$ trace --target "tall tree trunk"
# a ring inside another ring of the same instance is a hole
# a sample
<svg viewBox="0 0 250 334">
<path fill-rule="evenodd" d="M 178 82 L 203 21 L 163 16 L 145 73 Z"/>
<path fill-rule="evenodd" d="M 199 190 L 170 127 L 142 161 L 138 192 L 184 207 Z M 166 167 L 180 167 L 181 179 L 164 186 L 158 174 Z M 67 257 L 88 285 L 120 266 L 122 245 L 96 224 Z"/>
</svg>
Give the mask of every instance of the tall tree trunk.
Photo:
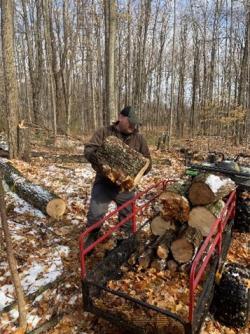
<svg viewBox="0 0 250 334">
<path fill-rule="evenodd" d="M 17 268 L 17 263 L 15 258 L 13 249 L 12 245 L 10 232 L 8 227 L 4 195 L 2 176 L 0 172 L 0 214 L 2 226 L 4 234 L 4 237 L 6 245 L 7 258 L 11 274 L 11 277 L 13 281 L 13 285 L 14 285 L 17 298 L 19 317 L 19 325 L 24 333 L 27 326 L 27 320 L 26 305 L 24 295 L 21 284 Z M 10 0 L 5 1 L 10 2 Z"/>
<path fill-rule="evenodd" d="M 14 23 L 13 17 L 14 15 L 13 0 L 2 0 L 1 7 L 1 21 L 2 27 L 1 31 L 2 35 L 2 54 L 3 60 L 4 80 L 5 86 L 6 108 L 6 113 L 8 121 L 8 131 L 9 151 L 9 155 L 10 159 L 17 158 L 18 156 L 18 135 L 17 130 L 19 110 L 18 107 L 18 92 L 16 72 L 15 66 L 14 43 Z"/>
<path fill-rule="evenodd" d="M 114 122 L 117 118 L 116 98 L 115 89 L 115 50 L 116 28 L 116 0 L 105 0 L 104 4 L 105 8 L 105 47 L 106 71 L 105 75 L 106 79 L 106 105 L 107 123 Z"/>
</svg>

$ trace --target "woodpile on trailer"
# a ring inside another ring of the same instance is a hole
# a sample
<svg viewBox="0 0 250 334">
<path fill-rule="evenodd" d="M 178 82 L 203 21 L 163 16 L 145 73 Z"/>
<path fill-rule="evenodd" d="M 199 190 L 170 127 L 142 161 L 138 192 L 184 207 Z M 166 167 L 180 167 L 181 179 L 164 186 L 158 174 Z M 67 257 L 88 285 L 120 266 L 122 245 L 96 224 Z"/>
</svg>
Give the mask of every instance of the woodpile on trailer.
<svg viewBox="0 0 250 334">
<path fill-rule="evenodd" d="M 212 225 L 218 217 L 225 214 L 225 202 L 232 191 L 236 188 L 235 184 L 231 179 L 211 174 L 203 174 L 191 181 L 181 181 L 169 186 L 160 196 L 158 201 L 159 215 L 152 220 L 147 236 L 121 269 L 122 277 L 117 280 L 110 280 L 106 286 L 110 289 L 123 292 L 137 299 L 170 311 L 176 314 L 188 322 L 189 288 L 189 274 L 192 263 L 199 249 L 209 232 Z M 123 315 L 130 322 L 136 324 L 140 318 L 140 324 L 144 329 L 153 328 L 153 333 L 162 333 L 164 327 L 164 333 L 184 333 L 183 329 L 171 318 L 165 319 L 162 324 L 156 320 L 157 316 L 151 313 L 143 316 L 145 310 L 138 310 L 132 303 L 128 306 L 116 296 L 103 291 L 101 296 L 94 298 L 95 305 L 103 309 L 112 303 L 113 311 Z M 202 292 L 203 279 L 197 288 L 198 295 Z M 169 325 L 163 327 L 164 323 Z"/>
</svg>

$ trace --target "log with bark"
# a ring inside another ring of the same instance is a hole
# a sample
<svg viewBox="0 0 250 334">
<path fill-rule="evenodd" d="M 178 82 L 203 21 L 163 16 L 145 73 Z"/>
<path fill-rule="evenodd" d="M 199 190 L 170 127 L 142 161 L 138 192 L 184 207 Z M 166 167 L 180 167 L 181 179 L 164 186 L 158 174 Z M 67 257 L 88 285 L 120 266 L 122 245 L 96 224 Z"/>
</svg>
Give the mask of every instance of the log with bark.
<svg viewBox="0 0 250 334">
<path fill-rule="evenodd" d="M 160 208 L 161 216 L 166 220 L 175 220 L 183 223 L 184 222 L 188 221 L 189 214 L 190 208 L 188 200 L 183 196 L 173 192 L 167 191 L 162 193 L 159 197 L 160 203 Z"/>
<path fill-rule="evenodd" d="M 188 226 L 178 237 L 177 239 L 172 242 L 170 249 L 174 259 L 178 264 L 182 264 L 191 262 L 195 256 L 203 240 L 202 236 L 199 230 L 196 229 L 192 227 Z"/>
<path fill-rule="evenodd" d="M 225 204 L 223 200 L 218 200 L 217 202 L 204 206 L 199 206 L 195 207 L 190 211 L 188 223 L 189 225 L 197 229 L 199 229 L 203 236 L 205 237 L 209 234 L 211 227 L 216 220 L 221 214 L 225 206 Z M 216 233 L 216 230 L 213 232 Z"/>
<path fill-rule="evenodd" d="M 236 187 L 234 182 L 229 178 L 222 176 L 205 173 L 202 173 L 195 177 L 189 189 L 189 198 L 193 206 L 194 205 L 205 205 L 213 203 L 220 199 L 224 198 L 232 192 Z"/>
<path fill-rule="evenodd" d="M 149 165 L 149 159 L 146 158 L 140 153 L 131 148 L 123 142 L 118 138 L 114 136 L 108 136 L 105 140 L 102 146 L 99 147 L 96 153 L 96 157 L 95 161 L 96 169 L 109 179 L 114 183 L 120 186 L 121 189 L 125 191 L 129 191 L 133 189 L 139 182 Z"/>
<path fill-rule="evenodd" d="M 9 162 L 2 159 L 0 161 L 0 169 L 3 173 L 4 179 L 12 191 L 16 193 L 23 199 L 32 205 L 40 210 L 45 214 L 57 219 L 63 215 L 66 209 L 66 204 L 64 200 L 59 197 L 55 194 L 44 188 L 29 181 Z"/>
</svg>

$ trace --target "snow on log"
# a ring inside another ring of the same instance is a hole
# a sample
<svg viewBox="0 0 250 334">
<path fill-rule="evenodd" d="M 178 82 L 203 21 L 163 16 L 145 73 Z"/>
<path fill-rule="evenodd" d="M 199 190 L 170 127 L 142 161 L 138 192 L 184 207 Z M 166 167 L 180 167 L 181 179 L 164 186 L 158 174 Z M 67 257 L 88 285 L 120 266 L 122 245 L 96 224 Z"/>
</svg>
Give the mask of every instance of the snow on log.
<svg viewBox="0 0 250 334">
<path fill-rule="evenodd" d="M 23 199 L 46 214 L 53 218 L 57 218 L 61 217 L 64 213 L 66 209 L 66 205 L 65 201 L 53 193 L 42 187 L 38 185 L 34 184 L 29 181 L 10 163 L 1 159 L 0 162 L 0 170 L 2 171 L 4 178 L 6 182 L 9 186 L 11 190 L 19 195 Z"/>
<path fill-rule="evenodd" d="M 166 220 L 175 220 L 183 223 L 184 222 L 188 221 L 189 213 L 190 209 L 188 200 L 183 196 L 173 192 L 165 191 L 159 196 L 160 204 L 160 210 L 162 218 Z"/>
<path fill-rule="evenodd" d="M 139 182 L 144 173 L 149 165 L 149 159 L 146 158 L 140 153 L 131 148 L 123 142 L 118 138 L 114 136 L 108 136 L 105 140 L 102 146 L 99 147 L 96 153 L 96 159 L 95 163 L 98 171 L 100 171 L 102 174 L 113 182 L 120 186 L 122 190 L 128 191 L 134 188 Z"/>
<path fill-rule="evenodd" d="M 204 173 L 202 173 L 195 177 L 189 189 L 189 198 L 193 206 L 194 205 L 206 205 L 217 201 L 218 200 L 223 198 L 231 193 L 236 188 L 234 182 L 229 178 L 222 176 Z"/>
<path fill-rule="evenodd" d="M 177 263 L 182 264 L 191 262 L 199 248 L 199 247 L 203 240 L 202 236 L 199 230 L 196 229 L 192 227 L 188 226 L 188 228 L 183 231 L 178 237 L 177 239 L 173 241 L 170 248 L 174 259 Z"/>
<path fill-rule="evenodd" d="M 200 230 L 200 231 L 204 237 L 208 235 L 213 224 L 220 215 L 222 211 L 225 206 L 225 204 L 222 199 L 217 201 L 217 202 L 204 206 L 198 206 L 193 208 L 190 212 L 189 217 L 188 224 L 193 227 Z M 216 230 L 213 232 L 216 233 Z"/>
</svg>

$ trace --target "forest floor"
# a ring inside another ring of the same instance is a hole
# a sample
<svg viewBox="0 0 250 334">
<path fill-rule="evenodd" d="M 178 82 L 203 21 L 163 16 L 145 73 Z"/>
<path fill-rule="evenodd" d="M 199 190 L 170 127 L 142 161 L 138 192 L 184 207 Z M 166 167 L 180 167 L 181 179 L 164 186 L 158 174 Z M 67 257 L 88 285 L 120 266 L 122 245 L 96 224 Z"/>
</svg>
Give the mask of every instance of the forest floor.
<svg viewBox="0 0 250 334">
<path fill-rule="evenodd" d="M 99 333 L 113 334 L 122 332 L 108 322 L 88 313 L 83 310 L 80 277 L 79 251 L 78 242 L 80 233 L 84 231 L 86 224 L 86 215 L 88 208 L 92 183 L 95 175 L 89 163 L 82 163 L 70 162 L 69 158 L 65 163 L 59 156 L 82 154 L 83 150 L 83 141 L 62 139 L 56 145 L 44 146 L 33 145 L 33 149 L 40 153 L 28 163 L 21 161 L 12 161 L 15 166 L 31 181 L 46 187 L 56 193 L 67 201 L 67 211 L 61 220 L 53 220 L 43 215 L 40 211 L 35 209 L 6 188 L 6 199 L 9 228 L 11 232 L 14 250 L 23 287 L 26 295 L 31 296 L 28 300 L 28 330 L 32 333 L 38 333 L 42 331 L 31 331 L 41 325 L 44 333 L 53 334 L 66 334 L 70 333 L 89 334 Z M 197 139 L 176 142 L 172 150 L 158 151 L 150 145 L 153 161 L 153 167 L 150 173 L 143 178 L 138 190 L 142 190 L 160 180 L 170 178 L 181 178 L 185 172 L 184 157 L 177 148 L 184 147 L 197 151 L 200 159 L 206 157 L 208 149 L 207 138 L 195 138 Z M 15 304 L 8 313 L 5 308 L 14 301 L 14 292 L 8 267 L 5 250 L 1 246 L 0 251 L 0 333 L 6 334 L 14 333 L 17 327 L 18 312 Z M 238 261 L 248 263 L 247 234 L 234 233 L 234 239 L 228 255 L 228 261 Z M 248 329 L 235 330 L 223 326 L 208 315 L 201 330 L 201 334 L 221 334 L 248 333 Z M 226 145 L 224 141 L 217 138 L 209 139 L 210 150 L 222 151 L 230 157 L 240 152 L 250 154 L 250 150 L 245 148 Z M 115 205 L 111 204 L 109 209 L 113 210 Z"/>
</svg>

